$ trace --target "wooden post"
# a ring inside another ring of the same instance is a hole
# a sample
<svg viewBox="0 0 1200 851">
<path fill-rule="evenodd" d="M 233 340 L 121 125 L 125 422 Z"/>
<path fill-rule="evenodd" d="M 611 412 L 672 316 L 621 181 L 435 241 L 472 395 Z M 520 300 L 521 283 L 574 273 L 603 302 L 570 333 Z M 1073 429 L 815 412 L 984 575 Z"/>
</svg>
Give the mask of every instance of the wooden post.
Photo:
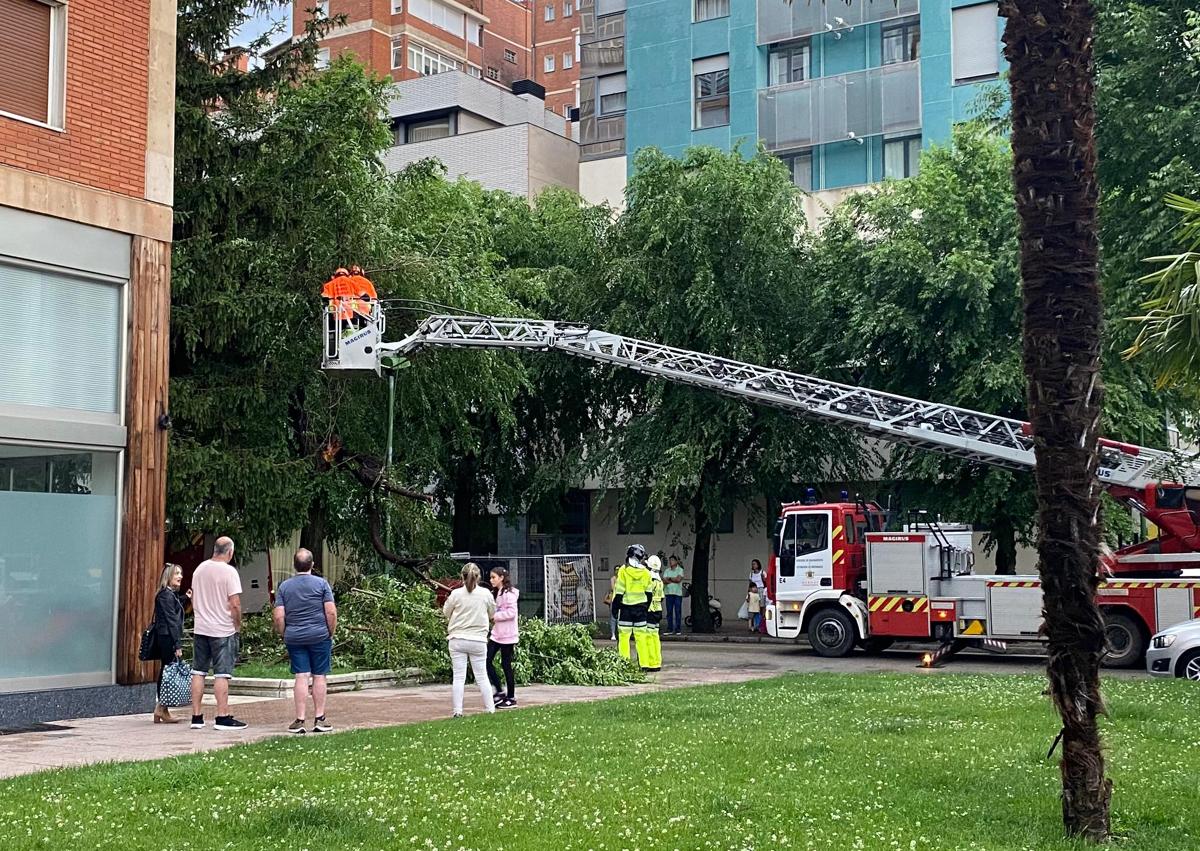
<svg viewBox="0 0 1200 851">
<path fill-rule="evenodd" d="M 124 498 L 121 545 L 116 671 L 117 683 L 128 685 L 153 681 L 154 666 L 137 660 L 140 634 L 153 617 L 153 601 L 164 559 L 167 434 L 158 421 L 167 412 L 170 306 L 170 243 L 137 236 L 133 237 L 128 325 L 129 376 L 126 393 L 127 446 L 124 468 Z"/>
</svg>

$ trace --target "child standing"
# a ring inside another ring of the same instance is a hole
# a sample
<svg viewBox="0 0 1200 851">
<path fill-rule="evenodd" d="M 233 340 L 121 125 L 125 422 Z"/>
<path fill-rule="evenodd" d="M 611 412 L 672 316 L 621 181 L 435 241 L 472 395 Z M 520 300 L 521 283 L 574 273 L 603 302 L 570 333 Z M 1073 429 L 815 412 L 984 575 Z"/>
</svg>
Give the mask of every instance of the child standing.
<svg viewBox="0 0 1200 851">
<path fill-rule="evenodd" d="M 494 699 L 497 707 L 507 708 L 516 706 L 515 695 L 515 677 L 513 667 L 513 657 L 518 638 L 518 590 L 512 586 L 508 569 L 500 566 L 491 569 L 490 582 L 496 596 L 496 607 L 493 626 L 488 644 L 487 673 L 495 694 Z M 494 660 L 500 654 L 506 689 L 502 691 L 499 677 L 494 668 Z"/>
<path fill-rule="evenodd" d="M 761 599 L 758 587 L 755 583 L 751 582 L 748 587 L 748 591 L 746 599 L 747 607 L 749 632 L 754 632 L 758 631 L 761 619 Z"/>
</svg>

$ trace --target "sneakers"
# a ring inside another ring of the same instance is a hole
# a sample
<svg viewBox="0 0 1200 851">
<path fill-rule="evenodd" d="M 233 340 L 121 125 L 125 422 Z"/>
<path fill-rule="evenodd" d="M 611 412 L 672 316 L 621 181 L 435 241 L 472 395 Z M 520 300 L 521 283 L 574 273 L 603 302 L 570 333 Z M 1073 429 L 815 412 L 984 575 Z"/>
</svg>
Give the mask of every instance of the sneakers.
<svg viewBox="0 0 1200 851">
<path fill-rule="evenodd" d="M 313 733 L 324 733 L 331 732 L 333 729 L 331 724 L 327 721 L 325 716 L 322 715 L 314 719 Z"/>
<path fill-rule="evenodd" d="M 497 708 L 510 708 L 518 706 L 515 698 L 508 698 L 506 697 L 496 703 Z"/>
<path fill-rule="evenodd" d="M 463 713 L 459 712 L 456 712 L 452 714 L 452 718 L 456 718 L 455 719 L 463 717 Z"/>
<path fill-rule="evenodd" d="M 191 729 L 201 729 L 205 727 L 205 722 L 204 717 L 201 713 L 200 715 L 192 715 L 190 725 Z"/>
<path fill-rule="evenodd" d="M 214 719 L 214 728 L 219 730 L 230 731 L 239 731 L 244 729 L 248 726 L 246 723 L 236 719 L 231 715 L 219 716 Z"/>
<path fill-rule="evenodd" d="M 301 719 L 296 719 L 288 726 L 287 731 L 292 734 L 305 734 L 306 732 L 305 722 Z"/>
</svg>

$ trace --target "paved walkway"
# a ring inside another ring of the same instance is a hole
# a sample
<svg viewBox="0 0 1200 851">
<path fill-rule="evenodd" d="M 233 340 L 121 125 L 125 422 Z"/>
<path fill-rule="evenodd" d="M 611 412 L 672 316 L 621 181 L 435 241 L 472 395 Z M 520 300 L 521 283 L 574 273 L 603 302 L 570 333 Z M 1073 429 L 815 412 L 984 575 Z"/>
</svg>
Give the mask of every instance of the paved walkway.
<svg viewBox="0 0 1200 851">
<path fill-rule="evenodd" d="M 211 695 L 206 695 L 206 729 L 192 730 L 186 722 L 190 717 L 190 708 L 171 710 L 182 722 L 173 725 L 153 724 L 150 714 L 69 720 L 54 723 L 66 729 L 4 735 L 0 737 L 0 779 L 55 768 L 103 762 L 139 761 L 213 750 L 287 734 L 283 729 L 294 719 L 292 698 L 231 697 L 234 715 L 251 726 L 240 732 L 219 731 L 211 727 L 215 708 Z M 447 684 L 377 689 L 328 695 L 326 713 L 335 730 L 364 729 L 447 718 L 450 711 L 450 692 Z M 528 686 L 518 690 L 520 707 L 605 699 L 684 686 L 743 681 L 777 675 L 775 670 L 727 670 L 676 664 L 653 676 L 647 684 L 627 687 Z M 464 707 L 467 714 L 481 712 L 478 690 L 468 683 Z"/>
</svg>

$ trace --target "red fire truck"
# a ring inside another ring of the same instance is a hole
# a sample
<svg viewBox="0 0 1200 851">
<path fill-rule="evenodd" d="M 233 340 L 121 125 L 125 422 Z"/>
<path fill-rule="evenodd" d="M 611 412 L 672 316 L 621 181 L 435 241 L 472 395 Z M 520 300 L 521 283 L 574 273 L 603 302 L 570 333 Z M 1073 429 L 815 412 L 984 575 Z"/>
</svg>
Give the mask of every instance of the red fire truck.
<svg viewBox="0 0 1200 851">
<path fill-rule="evenodd" d="M 899 531 L 889 530 L 884 510 L 872 503 L 849 501 L 826 504 L 784 505 L 769 564 L 767 632 L 780 638 L 806 635 L 818 654 L 843 656 L 859 645 L 876 650 L 899 638 L 939 642 L 941 654 L 971 643 L 996 649 L 1006 640 L 1037 639 L 1041 620 L 1041 589 L 1037 576 L 998 576 L 974 574 L 969 531 L 918 521 Z M 370 317 L 348 323 L 337 309 L 325 311 L 323 369 L 379 372 L 424 347 L 551 350 L 636 371 L 857 430 L 875 438 L 1012 470 L 1032 470 L 1035 460 L 1028 422 L 867 389 L 625 337 L 580 325 L 543 320 L 443 314 L 427 316 L 409 336 L 384 343 L 384 312 L 375 304 Z M 1180 454 L 1101 439 L 1097 476 L 1112 496 L 1156 525 L 1160 535 L 1106 556 L 1099 597 L 1106 614 L 1110 665 L 1135 665 L 1153 632 L 1200 614 L 1200 463 Z"/>
</svg>

